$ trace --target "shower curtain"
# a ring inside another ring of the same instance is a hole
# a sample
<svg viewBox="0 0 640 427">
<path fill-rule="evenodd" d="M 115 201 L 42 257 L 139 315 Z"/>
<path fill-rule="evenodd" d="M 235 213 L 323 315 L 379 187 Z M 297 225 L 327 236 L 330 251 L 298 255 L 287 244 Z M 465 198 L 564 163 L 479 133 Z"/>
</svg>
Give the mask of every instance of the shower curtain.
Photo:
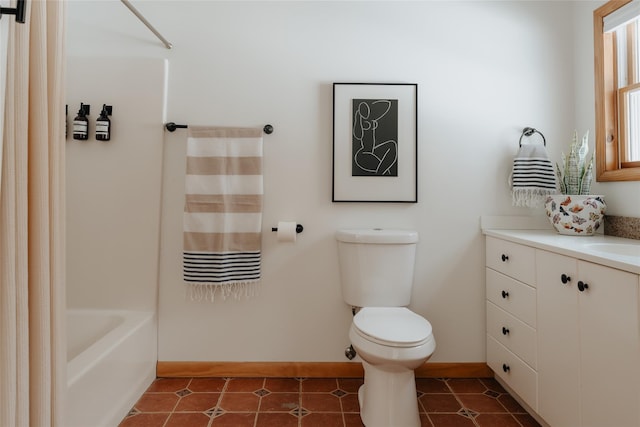
<svg viewBox="0 0 640 427">
<path fill-rule="evenodd" d="M 8 43 L 9 19 L 4 20 L 0 19 L 0 131 L 5 128 L 3 127 L 4 119 L 4 107 L 6 83 L 7 60 L 8 50 Z M 2 177 L 2 132 L 0 132 L 0 184 Z M 0 3 L 0 5 L 5 6 L 4 4 Z"/>
<path fill-rule="evenodd" d="M 5 97 L 2 137 L 2 163 L 0 187 L 0 379 L 0 426 L 30 426 L 55 427 L 64 425 L 64 398 L 66 391 L 66 365 L 64 241 L 64 60 L 64 1 L 27 1 L 26 24 L 18 24 L 8 15 L 1 19 L 10 21 L 7 65 Z"/>
</svg>

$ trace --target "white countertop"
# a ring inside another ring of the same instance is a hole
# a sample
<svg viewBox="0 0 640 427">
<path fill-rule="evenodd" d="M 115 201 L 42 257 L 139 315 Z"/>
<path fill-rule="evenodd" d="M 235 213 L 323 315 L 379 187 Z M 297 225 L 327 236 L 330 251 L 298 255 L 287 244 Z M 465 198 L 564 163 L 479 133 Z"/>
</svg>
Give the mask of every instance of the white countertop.
<svg viewBox="0 0 640 427">
<path fill-rule="evenodd" d="M 561 235 L 554 230 L 518 229 L 511 230 L 507 229 L 482 229 L 483 234 L 509 241 L 553 252 L 583 260 L 638 274 L 640 274 L 640 256 L 615 254 L 610 252 L 598 250 L 596 244 L 617 244 L 637 246 L 640 254 L 640 240 L 622 238 L 598 234 L 591 236 L 575 236 Z"/>
</svg>

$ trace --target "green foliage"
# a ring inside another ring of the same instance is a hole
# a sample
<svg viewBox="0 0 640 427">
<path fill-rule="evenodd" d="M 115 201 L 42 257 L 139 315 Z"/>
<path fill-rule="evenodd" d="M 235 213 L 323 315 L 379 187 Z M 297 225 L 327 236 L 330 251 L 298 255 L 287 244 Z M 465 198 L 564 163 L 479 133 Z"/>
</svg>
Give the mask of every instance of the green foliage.
<svg viewBox="0 0 640 427">
<path fill-rule="evenodd" d="M 580 142 L 578 140 L 578 134 L 576 129 L 573 137 L 568 157 L 562 152 L 563 171 L 556 162 L 556 173 L 561 193 L 573 195 L 581 195 L 590 194 L 590 190 L 593 177 L 593 155 L 587 163 L 586 158 L 589 150 L 588 145 L 588 141 L 589 131 L 587 131 Z"/>
</svg>

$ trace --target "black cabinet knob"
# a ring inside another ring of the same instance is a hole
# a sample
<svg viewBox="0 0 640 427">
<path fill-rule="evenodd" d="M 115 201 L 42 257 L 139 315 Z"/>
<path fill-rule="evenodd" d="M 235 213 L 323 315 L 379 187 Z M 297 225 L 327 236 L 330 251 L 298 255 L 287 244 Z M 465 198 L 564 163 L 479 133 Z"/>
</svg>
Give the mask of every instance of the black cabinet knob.
<svg viewBox="0 0 640 427">
<path fill-rule="evenodd" d="M 503 290 L 501 293 L 502 297 L 502 298 L 507 299 L 505 298 L 509 297 L 509 293 Z"/>
<path fill-rule="evenodd" d="M 581 281 L 579 281 L 577 285 L 580 292 L 584 292 L 585 290 L 589 288 L 589 286 L 588 284 Z"/>
<path fill-rule="evenodd" d="M 509 365 L 505 364 L 504 365 L 503 363 L 502 368 L 505 373 L 507 373 L 511 370 L 510 369 Z"/>
<path fill-rule="evenodd" d="M 561 276 L 561 280 L 563 284 L 566 284 L 571 281 L 571 280 L 570 276 L 566 275 L 567 274 L 562 274 Z"/>
<path fill-rule="evenodd" d="M 510 332 L 510 330 L 508 328 L 504 327 L 502 327 L 502 332 L 504 336 L 505 334 L 505 336 L 509 334 Z"/>
<path fill-rule="evenodd" d="M 507 255 L 503 254 L 501 256 L 502 261 L 504 262 L 508 261 L 509 257 Z"/>
</svg>

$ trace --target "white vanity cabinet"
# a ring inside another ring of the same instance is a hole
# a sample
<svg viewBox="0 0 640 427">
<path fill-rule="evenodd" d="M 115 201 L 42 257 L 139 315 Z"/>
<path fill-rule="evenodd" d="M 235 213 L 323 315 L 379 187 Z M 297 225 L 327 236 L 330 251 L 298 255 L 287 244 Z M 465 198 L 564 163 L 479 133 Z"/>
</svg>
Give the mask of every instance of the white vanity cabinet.
<svg viewBox="0 0 640 427">
<path fill-rule="evenodd" d="M 536 306 L 535 271 L 535 252 L 533 248 L 490 237 L 486 237 L 486 248 L 487 365 L 533 409 L 537 409 L 537 391 Z"/>
<path fill-rule="evenodd" d="M 635 427 L 640 426 L 640 338 L 638 302 L 639 275 L 634 274 L 547 251 L 537 249 L 536 254 L 538 365 L 538 414 L 552 426 L 600 427 L 604 426 Z"/>
<path fill-rule="evenodd" d="M 486 233 L 487 364 L 504 383 L 541 419 L 552 427 L 640 427 L 640 264 L 637 258 L 595 255 L 593 248 L 603 244 L 637 245 L 627 240 L 576 237 L 558 238 L 558 234 L 527 230 L 523 231 L 492 231 Z"/>
</svg>

